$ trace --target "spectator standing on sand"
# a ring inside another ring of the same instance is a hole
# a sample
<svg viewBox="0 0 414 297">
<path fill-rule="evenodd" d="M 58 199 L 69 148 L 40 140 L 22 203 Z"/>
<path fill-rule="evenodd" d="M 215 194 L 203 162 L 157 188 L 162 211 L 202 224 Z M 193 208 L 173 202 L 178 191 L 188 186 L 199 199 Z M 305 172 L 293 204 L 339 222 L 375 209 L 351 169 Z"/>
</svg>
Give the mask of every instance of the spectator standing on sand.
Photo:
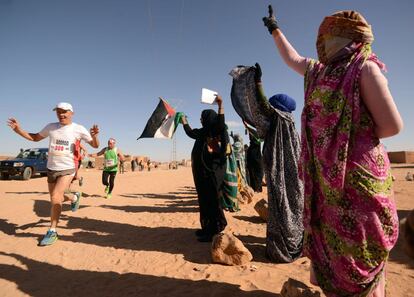
<svg viewBox="0 0 414 297">
<path fill-rule="evenodd" d="M 380 139 L 398 134 L 404 125 L 389 89 L 387 80 L 381 71 L 386 67 L 372 51 L 371 46 L 374 39 L 371 27 L 362 15 L 355 11 L 340 11 L 324 18 L 320 26 L 316 43 L 318 60 L 301 57 L 280 30 L 271 6 L 269 6 L 269 16 L 262 19 L 271 34 L 281 56 L 287 65 L 304 77 L 305 99 L 302 120 L 301 178 L 304 182 L 305 195 L 304 216 L 305 235 L 304 240 L 304 253 L 311 261 L 311 281 L 320 286 L 328 297 L 347 296 L 385 296 L 386 261 L 397 240 L 399 223 L 392 188 L 392 177 L 387 153 Z"/>
</svg>

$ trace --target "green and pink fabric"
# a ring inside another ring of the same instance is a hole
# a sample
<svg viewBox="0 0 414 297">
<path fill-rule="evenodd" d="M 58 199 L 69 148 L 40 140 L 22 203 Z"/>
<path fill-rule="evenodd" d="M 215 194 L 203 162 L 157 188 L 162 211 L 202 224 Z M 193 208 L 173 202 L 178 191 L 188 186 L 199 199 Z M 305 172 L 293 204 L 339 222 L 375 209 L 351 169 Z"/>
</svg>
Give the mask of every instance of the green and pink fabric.
<svg viewBox="0 0 414 297">
<path fill-rule="evenodd" d="M 359 82 L 362 67 L 367 59 L 375 62 L 381 69 L 385 67 L 371 51 L 370 45 L 357 44 L 349 56 L 327 65 L 311 59 L 305 77 L 305 104 L 302 115 L 302 149 L 300 174 L 304 181 L 305 191 L 304 225 L 305 229 L 304 254 L 312 260 L 312 267 L 318 283 L 328 297 L 369 296 L 383 278 L 387 258 L 398 237 L 398 219 L 393 195 L 390 165 L 385 149 L 374 133 L 374 123 L 360 97 Z"/>
</svg>

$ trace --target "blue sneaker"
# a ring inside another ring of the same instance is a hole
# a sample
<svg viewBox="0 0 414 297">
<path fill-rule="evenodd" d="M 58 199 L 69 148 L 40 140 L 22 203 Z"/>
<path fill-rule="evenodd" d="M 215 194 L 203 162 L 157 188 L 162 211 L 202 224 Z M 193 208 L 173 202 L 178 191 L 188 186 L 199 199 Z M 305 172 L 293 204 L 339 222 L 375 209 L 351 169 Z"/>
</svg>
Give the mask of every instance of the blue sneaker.
<svg viewBox="0 0 414 297">
<path fill-rule="evenodd" d="M 79 209 L 80 199 L 82 195 L 82 192 L 75 192 L 77 193 L 73 194 L 77 196 L 77 198 L 76 202 L 72 202 L 71 204 L 71 208 L 72 212 L 74 212 L 78 210 Z"/>
<path fill-rule="evenodd" d="M 58 237 L 57 232 L 49 230 L 48 230 L 46 234 L 43 238 L 39 244 L 41 246 L 46 246 L 51 245 L 58 240 Z"/>
</svg>

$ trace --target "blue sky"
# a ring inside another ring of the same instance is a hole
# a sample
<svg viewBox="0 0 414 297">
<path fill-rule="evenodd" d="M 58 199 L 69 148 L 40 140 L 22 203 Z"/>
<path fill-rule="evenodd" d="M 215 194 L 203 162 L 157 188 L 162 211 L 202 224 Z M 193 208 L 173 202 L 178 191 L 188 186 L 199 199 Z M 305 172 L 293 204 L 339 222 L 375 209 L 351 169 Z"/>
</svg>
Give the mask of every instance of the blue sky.
<svg viewBox="0 0 414 297">
<path fill-rule="evenodd" d="M 171 158 L 172 141 L 168 140 L 147 139 L 136 141 L 161 96 L 188 115 L 190 124 L 198 128 L 201 109 L 209 107 L 200 103 L 201 88 L 206 87 L 220 92 L 225 100 L 226 118 L 233 130 L 241 132 L 240 121 L 230 104 L 231 77 L 227 74 L 236 65 L 253 65 L 256 61 L 262 65 L 264 86 L 268 95 L 284 92 L 297 99 L 298 107 L 295 116 L 299 128 L 300 113 L 303 106 L 303 79 L 284 64 L 278 54 L 271 38 L 260 18 L 266 15 L 269 2 L 273 5 L 282 30 L 301 55 L 316 58 L 315 41 L 318 27 L 323 17 L 341 9 L 359 10 L 372 25 L 375 38 L 373 49 L 388 68 L 387 76 L 392 94 L 403 117 L 405 128 L 400 135 L 383 141 L 389 150 L 414 149 L 414 135 L 410 128 L 414 126 L 413 80 L 414 24 L 414 1 L 378 1 L 301 0 L 279 1 L 245 0 L 229 1 L 173 0 L 165 1 L 87 0 L 40 0 L 34 1 L 0 0 L 0 120 L 1 154 L 16 154 L 20 147 L 47 146 L 46 140 L 37 145 L 22 139 L 6 126 L 7 117 L 14 116 L 28 132 L 38 132 L 47 123 L 57 120 L 52 108 L 58 101 L 70 101 L 75 109 L 75 121 L 89 128 L 94 122 L 101 127 L 100 139 L 103 145 L 109 137 L 117 138 L 120 149 L 129 154 L 149 155 L 152 159 L 166 161 Z M 190 157 L 193 141 L 187 138 L 180 127 L 176 133 L 178 159 Z"/>
</svg>

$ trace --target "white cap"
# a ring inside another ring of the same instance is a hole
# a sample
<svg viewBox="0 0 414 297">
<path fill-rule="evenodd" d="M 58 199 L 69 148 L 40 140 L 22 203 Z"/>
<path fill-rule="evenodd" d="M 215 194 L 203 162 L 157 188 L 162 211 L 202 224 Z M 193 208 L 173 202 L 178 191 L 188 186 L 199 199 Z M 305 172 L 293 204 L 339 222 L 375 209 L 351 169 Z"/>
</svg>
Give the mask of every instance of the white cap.
<svg viewBox="0 0 414 297">
<path fill-rule="evenodd" d="M 61 102 L 56 105 L 56 107 L 52 110 L 54 111 L 59 108 L 60 109 L 61 109 L 73 112 L 73 108 L 71 104 L 66 102 Z"/>
</svg>

